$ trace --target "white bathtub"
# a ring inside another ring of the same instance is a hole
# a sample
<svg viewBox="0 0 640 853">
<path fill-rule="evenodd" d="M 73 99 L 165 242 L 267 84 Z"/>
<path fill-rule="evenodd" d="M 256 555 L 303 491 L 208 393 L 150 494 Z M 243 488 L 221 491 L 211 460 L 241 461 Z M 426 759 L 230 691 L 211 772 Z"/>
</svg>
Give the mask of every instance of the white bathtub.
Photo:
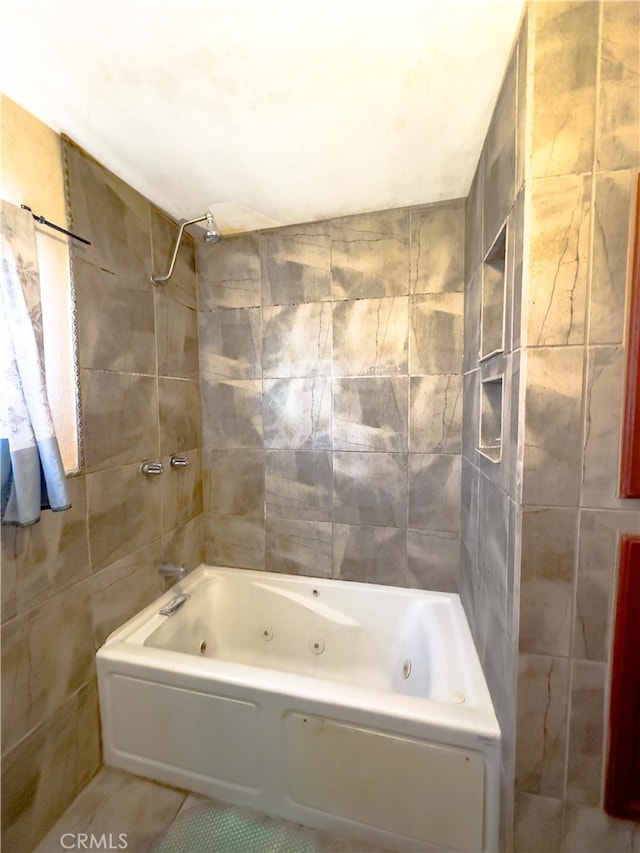
<svg viewBox="0 0 640 853">
<path fill-rule="evenodd" d="M 379 848 L 431 851 L 492 851 L 497 849 L 500 731 L 458 595 L 216 567 L 202 566 L 115 632 L 96 654 L 105 763 L 137 774 L 320 829 L 359 838 Z M 173 616 L 160 615 L 158 610 L 181 592 L 191 597 Z"/>
</svg>

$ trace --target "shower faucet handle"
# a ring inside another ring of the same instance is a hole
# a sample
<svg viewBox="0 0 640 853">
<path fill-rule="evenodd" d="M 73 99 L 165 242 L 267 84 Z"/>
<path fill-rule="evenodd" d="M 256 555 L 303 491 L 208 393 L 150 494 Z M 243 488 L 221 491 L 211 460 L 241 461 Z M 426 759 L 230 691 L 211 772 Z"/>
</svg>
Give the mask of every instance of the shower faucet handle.
<svg viewBox="0 0 640 853">
<path fill-rule="evenodd" d="M 154 475 L 159 475 L 164 472 L 164 468 L 163 464 L 159 462 L 143 461 L 140 467 L 140 472 L 148 476 Z"/>
<path fill-rule="evenodd" d="M 173 469 L 186 467 L 189 463 L 188 457 L 179 456 L 173 453 L 170 458 L 170 464 Z"/>
</svg>

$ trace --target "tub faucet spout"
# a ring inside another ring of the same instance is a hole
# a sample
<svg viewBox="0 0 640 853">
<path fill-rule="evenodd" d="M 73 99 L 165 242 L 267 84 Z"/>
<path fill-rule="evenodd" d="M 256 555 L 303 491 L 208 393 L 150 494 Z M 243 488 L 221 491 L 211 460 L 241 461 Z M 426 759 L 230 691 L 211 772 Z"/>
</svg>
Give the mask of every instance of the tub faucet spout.
<svg viewBox="0 0 640 853">
<path fill-rule="evenodd" d="M 177 563 L 167 562 L 160 565 L 158 570 L 161 575 L 165 577 L 174 577 L 180 579 L 185 578 L 186 572 L 185 567 Z"/>
</svg>

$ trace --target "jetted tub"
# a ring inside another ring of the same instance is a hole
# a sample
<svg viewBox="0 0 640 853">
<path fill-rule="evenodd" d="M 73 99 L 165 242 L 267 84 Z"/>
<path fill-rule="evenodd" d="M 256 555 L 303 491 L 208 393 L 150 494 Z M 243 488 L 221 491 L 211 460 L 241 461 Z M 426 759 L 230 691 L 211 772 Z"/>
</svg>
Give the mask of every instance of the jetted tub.
<svg viewBox="0 0 640 853">
<path fill-rule="evenodd" d="M 381 848 L 427 851 L 492 851 L 497 849 L 500 730 L 458 595 L 203 565 L 112 634 L 96 655 L 105 763 L 133 773 L 324 830 L 359 838 Z M 183 593 L 190 597 L 170 616 L 158 612 Z"/>
</svg>

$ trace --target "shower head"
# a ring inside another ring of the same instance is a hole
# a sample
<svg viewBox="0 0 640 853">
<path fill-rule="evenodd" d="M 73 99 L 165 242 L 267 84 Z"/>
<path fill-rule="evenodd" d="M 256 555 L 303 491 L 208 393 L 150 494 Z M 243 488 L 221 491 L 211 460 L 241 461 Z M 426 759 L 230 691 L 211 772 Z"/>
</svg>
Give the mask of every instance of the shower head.
<svg viewBox="0 0 640 853">
<path fill-rule="evenodd" d="M 162 276 L 152 275 L 150 280 L 155 284 L 159 284 L 168 280 L 172 275 L 179 247 L 185 227 L 198 223 L 206 221 L 206 232 L 204 236 L 205 243 L 219 243 L 222 239 L 222 235 L 217 226 L 214 218 L 212 212 L 207 212 L 206 214 L 181 223 L 178 234 L 169 269 L 166 275 Z"/>
<path fill-rule="evenodd" d="M 203 240 L 208 243 L 219 243 L 222 239 L 222 235 L 219 230 L 212 213 L 208 212 L 206 215 L 206 225 L 207 229 Z"/>
</svg>

